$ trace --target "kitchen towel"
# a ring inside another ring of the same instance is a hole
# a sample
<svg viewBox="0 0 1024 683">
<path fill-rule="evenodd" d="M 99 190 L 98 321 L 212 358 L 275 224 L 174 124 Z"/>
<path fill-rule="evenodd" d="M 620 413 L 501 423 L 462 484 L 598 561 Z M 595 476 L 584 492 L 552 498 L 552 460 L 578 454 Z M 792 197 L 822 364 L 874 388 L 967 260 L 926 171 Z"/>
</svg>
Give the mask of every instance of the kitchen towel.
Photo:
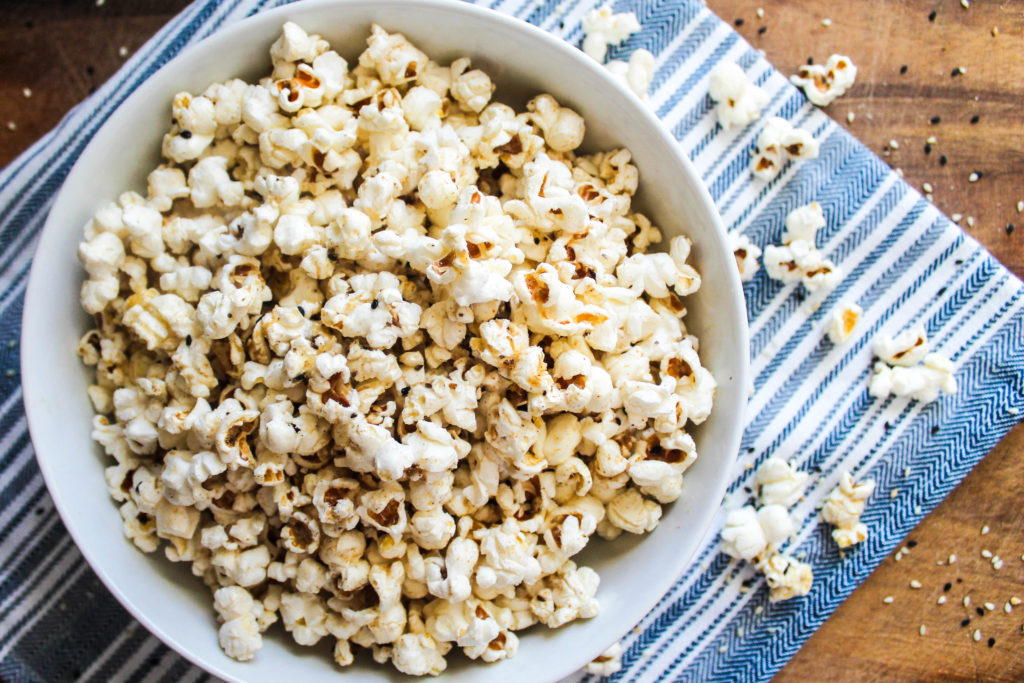
<svg viewBox="0 0 1024 683">
<path fill-rule="evenodd" d="M 799 530 L 789 550 L 813 565 L 815 580 L 809 596 L 771 605 L 763 581 L 748 567 L 719 553 L 717 534 L 724 508 L 691 567 L 624 641 L 623 669 L 613 679 L 635 681 L 690 680 L 767 681 L 834 609 L 1019 419 L 1024 402 L 1024 290 L 1018 280 L 900 178 L 888 166 L 820 111 L 700 1 L 616 1 L 614 10 L 635 12 L 643 28 L 608 55 L 619 59 L 642 47 L 657 56 L 650 103 L 701 172 L 730 230 L 744 233 L 760 246 L 778 243 L 788 211 L 817 199 L 829 223 L 819 233 L 819 246 L 847 275 L 819 307 L 803 299 L 800 285 L 783 285 L 760 272 L 746 287 L 754 381 L 745 436 L 725 507 L 742 506 L 754 468 L 770 456 L 784 457 L 812 475 L 805 498 L 792 510 Z M 0 677 L 5 681 L 197 681 L 211 678 L 162 645 L 121 608 L 88 568 L 62 526 L 37 470 L 22 411 L 17 342 L 25 282 L 39 231 L 62 180 L 98 127 L 130 92 L 179 51 L 222 27 L 278 3 L 261 0 L 198 0 L 162 29 L 109 81 L 0 174 L 0 508 Z M 763 116 L 780 116 L 812 132 L 822 145 L 817 160 L 790 165 L 771 183 L 752 182 L 748 161 L 761 125 L 726 132 L 718 128 L 707 91 L 709 71 L 722 60 L 736 61 L 771 97 Z M 933 346 L 956 364 L 959 392 L 930 404 L 868 396 L 872 340 L 881 332 L 893 334 L 918 323 L 926 327 Z M 816 511 L 844 470 L 878 482 L 863 519 L 871 533 L 866 541 L 841 556 Z M 579 45 L 582 17 L 597 4 L 591 0 L 567 1 L 512 0 L 482 3 L 530 22 Z M 865 313 L 851 341 L 834 347 L 822 334 L 828 314 L 840 302 L 859 302 Z"/>
</svg>

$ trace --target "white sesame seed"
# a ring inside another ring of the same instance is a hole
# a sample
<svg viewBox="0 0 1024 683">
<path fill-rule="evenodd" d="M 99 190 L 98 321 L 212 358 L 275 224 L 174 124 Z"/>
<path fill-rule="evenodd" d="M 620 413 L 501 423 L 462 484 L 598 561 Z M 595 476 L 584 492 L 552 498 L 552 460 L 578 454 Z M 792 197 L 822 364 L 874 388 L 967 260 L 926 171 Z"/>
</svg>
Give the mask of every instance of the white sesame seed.
<svg viewBox="0 0 1024 683">
<path fill-rule="evenodd" d="M 915 580 L 911 580 L 909 583 L 910 588 L 915 589 L 919 589 L 923 586 L 922 585 L 919 581 Z"/>
<path fill-rule="evenodd" d="M 887 597 L 883 598 L 883 603 L 888 604 L 892 604 L 894 601 L 894 597 L 892 596 L 885 596 Z"/>
<path fill-rule="evenodd" d="M 1016 606 L 1020 605 L 1021 604 L 1021 600 L 1020 598 L 1016 596 L 1012 596 L 1009 601 L 1011 605 Z"/>
<path fill-rule="evenodd" d="M 904 546 L 901 548 L 901 552 L 902 552 L 905 554 L 910 554 L 910 550 L 908 546 Z"/>
<path fill-rule="evenodd" d="M 945 604 L 947 601 L 947 597 L 944 595 L 940 595 L 937 599 L 937 604 L 940 605 Z"/>
<path fill-rule="evenodd" d="M 727 652 L 727 646 L 725 645 L 721 645 L 718 649 L 719 654 L 723 654 Z"/>
<path fill-rule="evenodd" d="M 778 629 L 777 627 L 770 627 L 766 628 L 766 633 L 772 634 L 776 633 Z"/>
<path fill-rule="evenodd" d="M 927 201 L 932 202 L 933 202 L 933 196 L 931 193 L 927 193 L 924 195 Z"/>
<path fill-rule="evenodd" d="M 747 586 L 741 585 L 738 591 L 742 594 L 749 592 L 750 588 Z"/>
<path fill-rule="evenodd" d="M 1007 409 L 1007 413 L 1015 416 L 1020 414 L 1020 409 L 1019 409 L 1015 407 L 1008 407 Z"/>
<path fill-rule="evenodd" d="M 16 130 L 17 126 L 17 124 L 13 121 L 8 121 L 6 125 L 7 128 L 12 131 Z"/>
<path fill-rule="evenodd" d="M 796 554 L 796 558 L 801 560 L 805 559 L 807 555 L 806 551 L 800 551 Z"/>
<path fill-rule="evenodd" d="M 741 626 L 736 628 L 736 636 L 739 637 L 743 637 L 745 634 L 745 629 Z"/>
<path fill-rule="evenodd" d="M 903 474 L 904 478 L 909 476 L 911 472 L 911 468 L 908 466 L 903 469 Z"/>
<path fill-rule="evenodd" d="M 968 216 L 966 220 L 969 227 L 973 227 L 975 224 L 975 218 L 972 216 Z"/>
<path fill-rule="evenodd" d="M 890 493 L 890 497 L 891 499 L 895 499 L 899 494 L 899 489 L 892 489 Z"/>
<path fill-rule="evenodd" d="M 1018 201 L 1016 205 L 1016 209 L 1018 213 L 1024 213 L 1024 201 Z"/>
<path fill-rule="evenodd" d="M 888 144 L 888 145 L 892 150 L 896 150 L 899 149 L 900 145 L 898 141 L 894 139 L 891 139 Z"/>
<path fill-rule="evenodd" d="M 985 535 L 991 532 L 989 525 L 985 525 L 981 527 L 980 533 L 981 535 Z"/>
<path fill-rule="evenodd" d="M 899 551 L 895 554 L 894 559 L 897 562 L 901 561 L 903 554 L 901 549 L 900 551 Z"/>
<path fill-rule="evenodd" d="M 1000 570 L 1003 566 L 1003 560 L 997 556 L 994 556 L 991 561 L 992 565 L 995 570 Z"/>
<path fill-rule="evenodd" d="M 931 184 L 927 182 L 926 182 L 922 184 L 922 188 L 924 192 L 929 194 L 933 193 L 933 188 Z"/>
<path fill-rule="evenodd" d="M 981 552 L 981 556 L 987 559 L 992 559 L 993 555 L 990 550 L 984 549 Z"/>
<path fill-rule="evenodd" d="M 991 602 L 985 602 L 984 605 L 985 608 L 990 611 L 994 611 L 996 608 L 995 604 Z"/>
<path fill-rule="evenodd" d="M 966 67 L 961 66 L 957 66 L 959 67 L 956 67 L 957 72 L 962 75 L 967 73 L 967 71 Z"/>
<path fill-rule="evenodd" d="M 922 509 L 920 505 L 915 505 L 913 510 L 914 514 L 918 515 L 922 514 Z"/>
<path fill-rule="evenodd" d="M 961 3 L 962 7 L 966 9 L 970 7 L 970 0 L 960 0 L 960 5 Z"/>
<path fill-rule="evenodd" d="M 1008 613 L 1012 613 L 1013 609 L 1013 608 L 1010 602 L 1006 602 L 1004 605 L 1004 612 Z"/>
<path fill-rule="evenodd" d="M 973 640 L 977 642 L 981 640 L 981 634 L 980 629 L 975 629 L 975 630 L 972 635 Z"/>
<path fill-rule="evenodd" d="M 848 122 L 848 123 L 852 123 L 855 119 L 855 113 L 851 111 L 847 114 L 846 118 Z"/>
<path fill-rule="evenodd" d="M 758 7 L 755 12 L 755 14 L 759 19 L 764 17 L 765 15 L 764 9 L 762 7 Z"/>
<path fill-rule="evenodd" d="M 953 564 L 957 561 L 957 556 L 954 554 L 950 554 L 947 560 L 948 564 Z"/>
<path fill-rule="evenodd" d="M 971 599 L 970 596 L 965 596 L 963 599 L 962 603 L 964 607 L 968 607 L 971 603 Z"/>
<path fill-rule="evenodd" d="M 32 91 L 30 88 L 26 87 L 22 89 L 22 93 L 25 98 L 30 98 L 32 95 Z"/>
<path fill-rule="evenodd" d="M 826 27 L 830 27 L 832 25 L 832 21 L 830 18 L 826 18 L 821 21 L 822 26 Z"/>
<path fill-rule="evenodd" d="M 128 48 L 125 46 L 121 46 L 118 50 L 118 54 L 121 59 L 125 58 L 128 56 L 129 52 Z"/>
<path fill-rule="evenodd" d="M 963 218 L 962 214 L 957 213 L 953 213 L 951 217 L 951 220 L 956 223 L 959 223 L 962 218 Z"/>
<path fill-rule="evenodd" d="M 968 181 L 972 183 L 977 182 L 980 178 L 978 174 L 979 173 L 973 172 L 968 176 Z"/>
<path fill-rule="evenodd" d="M 764 607 L 760 605 L 759 605 L 755 607 L 754 612 L 755 615 L 759 615 L 764 612 Z"/>
<path fill-rule="evenodd" d="M 999 34 L 999 28 L 994 26 L 991 30 L 991 33 L 993 37 L 997 37 Z"/>
<path fill-rule="evenodd" d="M 923 623 L 919 628 L 919 635 L 923 637 L 926 633 L 926 627 Z"/>
<path fill-rule="evenodd" d="M 926 142 L 929 144 L 934 145 L 938 143 L 938 139 L 934 136 L 931 136 L 926 139 Z"/>
</svg>

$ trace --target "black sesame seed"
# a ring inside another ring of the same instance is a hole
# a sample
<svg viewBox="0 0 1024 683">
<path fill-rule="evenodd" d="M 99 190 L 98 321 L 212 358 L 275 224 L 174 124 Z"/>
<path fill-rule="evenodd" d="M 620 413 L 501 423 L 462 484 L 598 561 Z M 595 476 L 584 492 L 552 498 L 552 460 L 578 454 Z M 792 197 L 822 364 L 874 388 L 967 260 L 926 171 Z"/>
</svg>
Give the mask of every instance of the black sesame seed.
<svg viewBox="0 0 1024 683">
<path fill-rule="evenodd" d="M 812 65 L 814 64 L 814 60 L 812 56 L 809 56 L 806 61 L 806 62 L 808 65 Z"/>
<path fill-rule="evenodd" d="M 962 74 L 961 73 L 960 67 L 955 67 L 951 72 L 951 77 L 956 77 Z"/>
<path fill-rule="evenodd" d="M 891 427 L 890 423 L 887 420 L 883 425 L 884 429 L 888 431 Z"/>
<path fill-rule="evenodd" d="M 933 10 L 928 16 L 928 21 L 933 22 L 937 16 L 937 12 Z"/>
<path fill-rule="evenodd" d="M 909 548 L 913 548 L 917 546 L 918 544 L 919 543 L 915 540 L 912 540 L 908 541 L 907 545 Z"/>
<path fill-rule="evenodd" d="M 933 425 L 930 430 L 932 434 L 935 434 L 939 432 L 941 428 L 937 425 Z"/>
<path fill-rule="evenodd" d="M 95 69 L 92 65 L 88 65 L 87 67 L 86 65 L 86 72 L 88 75 L 92 75 L 95 73 Z"/>
<path fill-rule="evenodd" d="M 297 306 L 298 312 L 299 312 L 301 316 L 305 317 L 305 312 L 304 308 L 300 305 L 301 306 Z"/>
<path fill-rule="evenodd" d="M 970 618 L 966 618 L 961 621 L 961 627 L 965 627 L 969 625 L 971 623 L 971 619 Z"/>
<path fill-rule="evenodd" d="M 748 447 L 747 452 L 749 453 L 753 453 L 755 452 L 755 448 L 753 447 Z"/>
<path fill-rule="evenodd" d="M 947 288 L 946 287 L 942 287 L 937 291 L 937 295 L 940 296 L 942 296 L 947 290 Z"/>
<path fill-rule="evenodd" d="M 962 584 L 963 583 L 963 579 L 959 577 L 956 579 L 956 583 L 958 584 Z"/>
<path fill-rule="evenodd" d="M 186 335 L 186 340 L 185 338 L 186 345 L 191 345 L 192 341 L 192 336 L 190 335 Z"/>
<path fill-rule="evenodd" d="M 964 260 L 962 259 L 958 259 L 954 261 L 955 265 L 962 265 L 964 262 Z"/>
<path fill-rule="evenodd" d="M 179 133 L 179 135 L 184 139 L 189 139 L 192 137 L 192 133 L 188 130 L 184 130 Z"/>
<path fill-rule="evenodd" d="M 939 161 L 940 165 L 945 166 L 948 162 L 946 155 L 941 155 Z"/>
<path fill-rule="evenodd" d="M 939 116 L 933 116 L 930 120 L 931 124 L 935 125 L 940 123 L 941 121 L 941 117 Z"/>
<path fill-rule="evenodd" d="M 371 303 L 371 309 L 373 310 L 377 309 L 379 305 L 379 301 L 375 298 Z"/>
<path fill-rule="evenodd" d="M 980 119 L 980 115 L 974 115 L 970 120 L 970 124 L 974 124 L 978 123 Z"/>
<path fill-rule="evenodd" d="M 95 87 L 97 86 L 91 86 L 88 91 L 89 94 L 91 94 L 95 92 L 97 88 Z"/>
<path fill-rule="evenodd" d="M 990 637 L 987 642 L 988 648 L 992 648 L 996 642 L 996 640 L 994 637 Z"/>
<path fill-rule="evenodd" d="M 410 391 L 410 387 L 408 386 L 404 386 L 400 391 L 400 392 L 402 396 L 407 396 Z"/>
<path fill-rule="evenodd" d="M 926 143 L 924 146 L 924 153 L 927 155 L 931 153 L 932 149 L 932 147 L 930 143 Z"/>
<path fill-rule="evenodd" d="M 900 73 L 903 74 L 907 73 L 908 69 L 908 65 L 903 64 L 900 68 Z"/>
<path fill-rule="evenodd" d="M 983 608 L 981 607 L 976 607 L 976 613 L 980 616 L 984 616 L 985 612 Z"/>
<path fill-rule="evenodd" d="M 758 30 L 758 34 L 759 34 L 763 35 L 767 31 L 767 27 L 765 26 L 761 26 Z"/>
<path fill-rule="evenodd" d="M 983 172 L 979 170 L 980 171 L 975 171 L 975 173 L 979 181 L 983 176 L 984 174 Z"/>
<path fill-rule="evenodd" d="M 1005 228 L 1005 231 L 1007 235 L 1008 235 L 1012 234 L 1015 229 L 1015 225 L 1012 223 L 1008 223 Z"/>
<path fill-rule="evenodd" d="M 540 238 L 536 237 L 533 239 L 534 243 L 535 244 L 540 244 Z"/>
<path fill-rule="evenodd" d="M 38 516 L 42 515 L 44 511 L 43 508 L 40 507 L 35 509 L 35 515 Z"/>
<path fill-rule="evenodd" d="M 944 585 L 943 590 L 944 592 L 948 592 L 952 587 L 952 582 L 948 582 Z"/>
<path fill-rule="evenodd" d="M 735 26 L 739 27 L 743 25 L 744 23 L 744 19 L 742 18 L 736 18 L 734 21 Z"/>
</svg>

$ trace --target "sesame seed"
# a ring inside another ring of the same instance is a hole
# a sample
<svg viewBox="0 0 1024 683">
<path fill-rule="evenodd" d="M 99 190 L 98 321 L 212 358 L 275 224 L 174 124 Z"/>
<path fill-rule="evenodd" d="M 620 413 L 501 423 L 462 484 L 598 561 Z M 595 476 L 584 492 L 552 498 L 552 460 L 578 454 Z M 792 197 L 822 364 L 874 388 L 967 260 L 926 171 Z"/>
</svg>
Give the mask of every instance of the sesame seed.
<svg viewBox="0 0 1024 683">
<path fill-rule="evenodd" d="M 900 146 L 898 141 L 894 139 L 893 139 L 889 141 L 888 145 L 891 149 L 895 150 L 899 149 L 899 145 Z"/>
<path fill-rule="evenodd" d="M 976 607 L 975 610 L 977 615 L 980 616 L 984 616 L 985 612 L 983 608 L 981 607 Z"/>
<path fill-rule="evenodd" d="M 750 588 L 747 586 L 741 586 L 738 591 L 742 594 L 749 592 Z"/>
<path fill-rule="evenodd" d="M 970 618 L 966 618 L 961 621 L 961 628 L 965 627 L 969 625 L 971 621 Z"/>
<path fill-rule="evenodd" d="M 892 596 L 887 596 L 881 601 L 886 604 L 892 604 L 894 601 L 894 597 Z"/>
<path fill-rule="evenodd" d="M 721 645 L 718 649 L 718 653 L 722 654 L 726 653 L 727 649 L 727 645 Z"/>
<path fill-rule="evenodd" d="M 923 637 L 926 633 L 926 627 L 923 623 L 919 628 L 919 635 Z"/>
<path fill-rule="evenodd" d="M 933 189 L 931 184 L 927 182 L 923 183 L 922 188 L 925 192 L 930 194 L 933 193 Z"/>
<path fill-rule="evenodd" d="M 1024 213 L 1024 201 L 1018 201 L 1016 205 L 1016 209 L 1018 213 Z"/>
<path fill-rule="evenodd" d="M 941 605 L 946 603 L 947 599 L 948 598 L 944 595 L 940 595 L 937 599 L 937 604 Z"/>
<path fill-rule="evenodd" d="M 123 46 L 119 47 L 118 52 L 119 57 L 123 59 L 127 57 L 129 53 L 127 46 Z"/>
<path fill-rule="evenodd" d="M 734 21 L 734 25 L 738 27 L 743 25 L 744 23 L 744 19 L 742 18 L 736 18 Z"/>
<path fill-rule="evenodd" d="M 16 130 L 17 126 L 17 124 L 13 121 L 8 121 L 6 125 L 7 129 L 12 131 Z"/>
<path fill-rule="evenodd" d="M 931 153 L 932 149 L 932 147 L 930 143 L 926 143 L 924 147 L 924 152 L 926 155 Z"/>
<path fill-rule="evenodd" d="M 755 12 L 755 14 L 759 19 L 764 17 L 765 13 L 763 8 L 762 7 L 758 7 Z"/>
<path fill-rule="evenodd" d="M 984 606 L 988 611 L 994 611 L 996 608 L 995 604 L 991 602 L 986 602 L 985 601 Z"/>
<path fill-rule="evenodd" d="M 1008 613 L 1012 613 L 1013 609 L 1013 607 L 1010 602 L 1006 602 L 1004 605 L 1004 612 Z"/>
<path fill-rule="evenodd" d="M 989 559 L 993 557 L 993 556 L 992 552 L 984 548 L 981 552 L 981 556 L 987 559 Z"/>
<path fill-rule="evenodd" d="M 846 118 L 848 122 L 849 123 L 853 123 L 853 122 L 855 118 L 855 113 L 851 111 L 847 114 Z M 1020 209 L 1017 211 L 1020 212 Z"/>
<path fill-rule="evenodd" d="M 758 34 L 761 35 L 765 34 L 767 30 L 767 26 L 761 26 L 758 30 Z"/>
<path fill-rule="evenodd" d="M 999 35 L 999 31 L 998 27 L 994 27 L 991 29 L 991 33 L 993 37 L 997 37 Z"/>
<path fill-rule="evenodd" d="M 903 470 L 903 476 L 908 477 L 911 472 L 911 468 L 906 466 Z M 917 541 L 911 541 L 907 543 L 911 548 L 917 545 Z"/>
<path fill-rule="evenodd" d="M 1007 235 L 1008 235 L 1012 234 L 1016 226 L 1012 223 L 1008 223 L 1005 228 L 1005 231 Z"/>
<path fill-rule="evenodd" d="M 987 642 L 988 647 L 991 648 L 995 645 L 996 641 L 995 637 L 990 637 Z"/>
<path fill-rule="evenodd" d="M 980 120 L 980 116 L 976 114 L 970 119 L 969 123 L 973 125 L 973 124 L 977 124 Z"/>
<path fill-rule="evenodd" d="M 968 607 L 971 603 L 971 599 L 970 596 L 965 596 L 963 599 L 962 603 L 964 607 Z"/>
<path fill-rule="evenodd" d="M 969 182 L 974 183 L 981 179 L 980 178 L 979 174 L 977 172 L 973 172 L 969 175 L 968 180 Z"/>
<path fill-rule="evenodd" d="M 919 581 L 915 580 L 911 580 L 909 583 L 910 588 L 915 589 L 919 589 L 923 586 L 922 585 Z"/>
<path fill-rule="evenodd" d="M 925 140 L 929 144 L 930 144 L 934 145 L 938 143 L 938 140 L 936 136 L 931 136 Z"/>
<path fill-rule="evenodd" d="M 970 1 L 968 0 L 960 0 L 960 5 L 961 3 L 962 7 L 966 9 L 970 7 Z"/>
<path fill-rule="evenodd" d="M 830 27 L 832 24 L 832 20 L 829 18 L 823 18 L 821 22 L 822 26 L 826 27 Z"/>
<path fill-rule="evenodd" d="M 894 561 L 898 562 L 902 559 L 903 555 L 903 553 L 901 549 L 899 552 L 898 550 L 894 557 Z"/>
<path fill-rule="evenodd" d="M 952 587 L 952 582 L 948 582 L 944 585 L 943 590 L 944 592 L 948 592 Z"/>
<path fill-rule="evenodd" d="M 936 125 L 940 123 L 941 121 L 941 117 L 939 116 L 933 116 L 930 120 L 930 124 Z"/>
<path fill-rule="evenodd" d="M 32 91 L 29 87 L 24 87 L 22 90 L 23 97 L 26 98 L 30 98 L 32 95 Z"/>
<path fill-rule="evenodd" d="M 1002 569 L 1004 563 L 1002 559 L 997 556 L 994 556 L 991 561 L 993 569 L 998 570 Z"/>
<path fill-rule="evenodd" d="M 981 640 L 981 634 L 980 629 L 975 629 L 975 630 L 972 635 L 973 641 L 977 642 Z"/>
<path fill-rule="evenodd" d="M 900 74 L 904 74 L 907 73 L 908 69 L 908 65 L 905 64 L 900 67 L 899 73 L 900 71 Z"/>
<path fill-rule="evenodd" d="M 914 514 L 918 515 L 922 514 L 922 509 L 920 505 L 915 505 L 913 509 Z"/>
<path fill-rule="evenodd" d="M 939 161 L 940 165 L 945 166 L 947 163 L 947 158 L 945 155 L 941 155 Z"/>
<path fill-rule="evenodd" d="M 106 0 L 95 0 L 95 5 L 98 7 L 100 7 L 104 5 Z"/>
<path fill-rule="evenodd" d="M 968 216 L 966 220 L 968 227 L 974 227 L 975 223 L 975 218 L 972 216 Z"/>
<path fill-rule="evenodd" d="M 933 11 L 929 13 L 928 18 L 929 22 L 934 22 L 935 19 L 937 15 L 937 12 L 933 10 Z"/>
<path fill-rule="evenodd" d="M 967 69 L 963 66 L 959 66 L 954 68 L 951 73 L 951 77 L 954 77 L 965 74 L 967 73 Z"/>
<path fill-rule="evenodd" d="M 761 605 L 759 605 L 755 607 L 754 612 L 755 615 L 759 615 L 764 612 L 764 607 Z"/>
<path fill-rule="evenodd" d="M 899 489 L 893 489 L 890 493 L 890 497 L 891 499 L 895 499 L 899 494 Z"/>
<path fill-rule="evenodd" d="M 991 530 L 988 525 L 983 525 L 980 530 L 980 534 L 983 535 L 989 534 Z"/>
<path fill-rule="evenodd" d="M 743 627 L 741 626 L 736 628 L 736 636 L 738 637 L 742 637 L 745 635 L 745 631 Z"/>
<path fill-rule="evenodd" d="M 957 558 L 958 557 L 954 554 L 950 554 L 948 560 L 948 564 L 953 564 L 956 562 Z"/>
<path fill-rule="evenodd" d="M 1021 604 L 1021 600 L 1020 598 L 1016 596 L 1012 596 L 1009 601 L 1011 605 L 1015 606 L 1019 606 Z"/>
</svg>

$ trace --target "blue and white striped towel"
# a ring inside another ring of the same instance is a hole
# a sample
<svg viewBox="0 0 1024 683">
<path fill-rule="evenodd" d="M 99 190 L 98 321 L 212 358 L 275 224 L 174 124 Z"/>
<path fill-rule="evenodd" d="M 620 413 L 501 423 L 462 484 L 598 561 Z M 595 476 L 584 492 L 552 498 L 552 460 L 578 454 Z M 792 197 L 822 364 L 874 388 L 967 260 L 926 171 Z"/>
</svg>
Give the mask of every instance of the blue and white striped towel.
<svg viewBox="0 0 1024 683">
<path fill-rule="evenodd" d="M 816 580 L 809 596 L 772 606 L 751 568 L 728 562 L 711 536 L 692 567 L 628 637 L 619 679 L 765 681 L 775 673 L 852 590 L 1018 420 L 1015 409 L 1024 406 L 1024 289 L 1019 281 L 905 183 L 890 168 L 818 110 L 733 31 L 697 0 L 615 2 L 617 11 L 635 10 L 644 28 L 609 55 L 614 59 L 642 46 L 658 56 L 650 102 L 701 171 L 728 226 L 762 245 L 778 242 L 787 212 L 814 199 L 823 205 L 829 226 L 818 233 L 822 248 L 848 275 L 817 312 L 807 311 L 798 288 L 758 276 L 746 286 L 755 386 L 743 448 L 730 495 L 739 499 L 754 466 L 773 454 L 796 461 L 801 469 L 819 472 L 794 512 L 801 530 L 793 548 L 813 565 Z M 0 175 L 0 366 L 0 518 L 0 677 L 7 681 L 112 680 L 193 681 L 211 678 L 167 649 L 126 614 L 87 567 L 61 525 L 34 462 L 21 405 L 16 342 L 27 270 L 48 207 L 66 174 L 95 131 L 130 92 L 182 48 L 239 19 L 280 2 L 264 0 L 198 0 L 151 39 L 113 78 Z M 707 73 L 722 59 L 736 60 L 772 97 L 765 115 L 780 115 L 811 131 L 822 143 L 819 159 L 792 166 L 769 185 L 751 183 L 748 162 L 758 126 L 728 133 L 717 129 L 707 94 Z M 869 398 L 870 340 L 882 330 L 893 333 L 918 322 L 925 325 L 936 348 L 956 362 L 960 392 L 931 405 Z M 814 512 L 843 470 L 877 479 L 878 491 L 863 518 L 871 531 L 868 540 L 842 558 Z M 489 4 L 577 43 L 581 38 L 580 20 L 594 0 L 497 0 Z M 836 348 L 821 338 L 828 310 L 840 301 L 856 301 L 866 310 L 853 341 Z"/>
</svg>

